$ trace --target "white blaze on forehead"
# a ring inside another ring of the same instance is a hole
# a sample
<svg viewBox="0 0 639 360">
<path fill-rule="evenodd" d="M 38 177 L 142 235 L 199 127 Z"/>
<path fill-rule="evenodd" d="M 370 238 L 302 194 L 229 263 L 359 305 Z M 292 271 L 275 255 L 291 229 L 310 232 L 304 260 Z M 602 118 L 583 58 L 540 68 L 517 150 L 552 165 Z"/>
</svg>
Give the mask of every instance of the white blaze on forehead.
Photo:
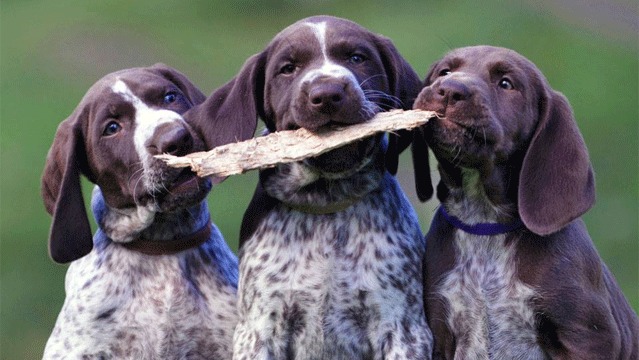
<svg viewBox="0 0 639 360">
<path fill-rule="evenodd" d="M 315 35 L 320 45 L 321 50 L 325 61 L 329 61 L 328 59 L 326 47 L 326 22 L 322 22 L 318 23 L 305 23 L 305 25 L 310 27 Z"/>
<path fill-rule="evenodd" d="M 309 22 L 303 24 L 310 27 L 318 41 L 322 53 L 323 61 L 321 67 L 310 71 L 302 78 L 302 83 L 310 82 L 321 76 L 329 76 L 337 78 L 346 78 L 353 82 L 356 86 L 358 83 L 352 72 L 348 69 L 331 61 L 328 55 L 326 37 L 326 22 L 314 23 Z"/>
<path fill-rule="evenodd" d="M 113 92 L 122 96 L 127 101 L 132 104 L 135 110 L 135 126 L 133 138 L 134 144 L 139 157 L 142 162 L 146 174 L 154 158 L 149 153 L 146 148 L 146 143 L 154 134 L 156 128 L 162 124 L 177 121 L 184 121 L 180 115 L 173 111 L 162 109 L 155 109 L 148 106 L 145 102 L 135 95 L 127 85 L 119 78 L 111 88 Z"/>
</svg>

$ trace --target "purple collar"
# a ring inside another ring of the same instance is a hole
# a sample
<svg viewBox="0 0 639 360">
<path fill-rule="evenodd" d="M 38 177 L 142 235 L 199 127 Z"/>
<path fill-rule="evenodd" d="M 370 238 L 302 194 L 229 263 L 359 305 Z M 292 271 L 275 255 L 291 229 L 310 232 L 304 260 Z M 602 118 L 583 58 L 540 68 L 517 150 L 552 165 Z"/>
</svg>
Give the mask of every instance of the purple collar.
<svg viewBox="0 0 639 360">
<path fill-rule="evenodd" d="M 447 222 L 456 228 L 468 233 L 475 235 L 489 236 L 503 234 L 517 230 L 525 226 L 519 217 L 514 222 L 506 224 L 496 223 L 480 223 L 471 225 L 463 223 L 460 219 L 451 215 L 445 210 L 443 206 L 439 206 L 438 213 L 442 215 Z"/>
</svg>

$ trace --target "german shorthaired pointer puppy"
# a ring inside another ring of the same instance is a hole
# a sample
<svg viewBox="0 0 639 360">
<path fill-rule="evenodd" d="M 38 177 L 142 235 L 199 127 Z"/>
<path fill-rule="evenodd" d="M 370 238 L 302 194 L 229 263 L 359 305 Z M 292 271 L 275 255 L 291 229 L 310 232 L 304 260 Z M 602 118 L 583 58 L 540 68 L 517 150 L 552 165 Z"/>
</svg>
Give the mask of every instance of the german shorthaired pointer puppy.
<svg viewBox="0 0 639 360">
<path fill-rule="evenodd" d="M 182 155 L 204 149 L 203 142 L 180 115 L 196 104 L 203 102 L 205 97 L 183 75 L 168 67 L 159 64 L 151 67 L 124 70 L 107 75 L 92 86 L 71 116 L 60 124 L 48 156 L 42 180 L 42 193 L 47 210 L 53 217 L 50 238 L 50 253 L 55 262 L 72 262 L 65 278 L 66 299 L 44 353 L 44 359 L 231 359 L 232 336 L 236 322 L 237 260 L 210 219 L 205 198 L 211 188 L 211 180 L 199 178 L 189 171 L 169 168 L 152 156 L 163 153 Z M 80 173 L 96 184 L 93 196 L 92 208 L 99 227 L 93 239 L 80 189 Z"/>
<path fill-rule="evenodd" d="M 438 160 L 441 177 L 436 193 L 442 204 L 435 216 L 426 238 L 427 247 L 424 269 L 426 310 L 435 341 L 434 359 L 637 359 L 639 330 L 638 321 L 611 274 L 600 258 L 580 217 L 595 202 L 594 178 L 586 147 L 565 96 L 552 90 L 536 66 L 514 51 L 501 48 L 479 46 L 454 50 L 432 66 L 425 80 L 425 87 L 415 102 L 415 108 L 436 111 L 441 117 L 427 124 L 415 141 L 426 141 Z M 413 152 L 419 192 L 426 199 L 430 194 L 426 151 Z"/>
<path fill-rule="evenodd" d="M 421 264 L 425 246 L 414 211 L 395 180 L 384 168 L 383 137 L 374 137 L 334 150 L 316 158 L 261 171 L 259 185 L 242 223 L 238 296 L 239 320 L 234 339 L 234 359 L 430 359 L 432 337 L 426 323 L 423 309 Z M 302 20 L 281 31 L 262 52 L 250 58 L 237 76 L 226 85 L 227 91 L 212 108 L 237 122 L 242 130 L 253 131 L 258 115 L 265 123 L 269 132 L 303 127 L 312 130 L 333 124 L 349 124 L 367 121 L 376 113 L 391 108 L 410 108 L 421 87 L 420 80 L 388 39 L 372 33 L 350 21 L 320 15 Z"/>
</svg>

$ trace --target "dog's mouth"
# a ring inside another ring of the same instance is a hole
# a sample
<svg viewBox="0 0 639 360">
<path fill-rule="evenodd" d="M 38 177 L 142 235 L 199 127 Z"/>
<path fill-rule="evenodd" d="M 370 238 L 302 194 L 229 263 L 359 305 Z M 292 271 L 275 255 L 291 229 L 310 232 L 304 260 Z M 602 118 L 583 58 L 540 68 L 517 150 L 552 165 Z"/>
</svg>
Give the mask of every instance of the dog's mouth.
<svg viewBox="0 0 639 360">
<path fill-rule="evenodd" d="M 158 193 L 154 194 L 153 196 L 160 211 L 165 212 L 172 211 L 192 206 L 204 200 L 212 187 L 211 179 L 199 177 L 189 169 L 184 169 L 171 181 L 163 186 Z"/>
<path fill-rule="evenodd" d="M 373 136 L 343 146 L 312 158 L 306 159 L 304 163 L 318 171 L 324 178 L 346 178 L 358 172 L 371 162 L 375 154 L 375 149 L 379 146 L 380 136 Z"/>
<path fill-rule="evenodd" d="M 487 121 L 472 119 L 458 119 L 454 117 L 437 115 L 439 116 L 426 125 L 432 128 L 438 133 L 444 136 L 443 141 L 447 138 L 453 142 L 462 143 L 470 141 L 475 142 L 480 145 L 489 146 L 494 145 L 497 140 L 495 136 L 494 131 L 489 125 L 484 125 Z"/>
<path fill-rule="evenodd" d="M 348 177 L 359 171 L 367 165 L 375 155 L 374 150 L 379 147 L 381 140 L 381 136 L 372 136 L 345 145 L 322 154 L 302 161 L 303 164 L 311 168 L 325 178 L 330 179 L 338 179 Z M 321 131 L 335 126 L 339 127 L 348 126 L 342 122 L 330 122 L 317 128 L 312 128 L 304 127 L 312 131 Z M 303 127 L 294 122 L 289 124 L 286 130 L 296 130 Z"/>
<path fill-rule="evenodd" d="M 498 141 L 495 131 L 491 126 L 482 125 L 486 121 L 469 121 L 466 119 L 461 120 L 448 116 L 446 117 L 439 117 L 428 123 L 425 128 L 426 139 L 431 149 L 437 154 L 455 163 L 473 163 L 482 158 L 485 154 L 490 152 L 495 148 Z"/>
<path fill-rule="evenodd" d="M 188 169 L 184 169 L 177 177 L 173 182 L 170 187 L 167 188 L 168 191 L 172 193 L 179 193 L 191 191 L 195 187 L 197 187 L 198 183 L 198 179 L 197 175 Z"/>
</svg>

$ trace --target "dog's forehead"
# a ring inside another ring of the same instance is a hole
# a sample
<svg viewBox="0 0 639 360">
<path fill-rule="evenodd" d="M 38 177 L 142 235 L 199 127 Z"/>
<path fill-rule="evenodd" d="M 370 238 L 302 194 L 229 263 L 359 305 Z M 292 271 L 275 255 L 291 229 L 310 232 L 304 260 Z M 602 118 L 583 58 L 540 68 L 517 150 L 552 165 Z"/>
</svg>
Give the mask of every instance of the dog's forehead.
<svg viewBox="0 0 639 360">
<path fill-rule="evenodd" d="M 169 87 L 174 87 L 175 85 L 170 80 L 159 74 L 148 71 L 142 71 L 140 72 L 131 72 L 119 74 L 110 80 L 110 87 L 112 90 L 117 89 L 116 93 L 121 93 L 125 87 L 133 94 L 134 94 L 138 97 L 144 97 L 150 92 L 160 92 L 164 91 Z"/>
<path fill-rule="evenodd" d="M 134 89 L 139 90 L 141 83 L 133 83 L 134 87 L 131 87 L 122 79 L 118 77 L 112 84 L 110 88 L 113 93 L 119 95 L 123 100 L 135 105 L 142 102 L 140 94 L 140 91 L 134 91 Z"/>
<path fill-rule="evenodd" d="M 352 38 L 359 37 L 365 39 L 370 33 L 370 31 L 355 23 L 348 20 L 338 18 L 326 17 L 320 17 L 318 18 L 312 18 L 309 20 L 302 23 L 302 25 L 312 28 L 315 32 L 319 29 L 323 30 L 327 39 L 337 40 L 343 38 Z"/>
<path fill-rule="evenodd" d="M 512 70 L 518 69 L 530 73 L 538 71 L 535 65 L 523 56 L 513 50 L 504 48 L 489 46 L 473 46 L 456 49 L 446 55 L 443 59 L 443 63 L 452 63 L 459 67 L 463 67 L 467 69 L 486 70 L 490 70 L 495 67 L 498 66 Z"/>
<path fill-rule="evenodd" d="M 159 75 L 144 71 L 143 69 L 132 69 L 112 73 L 105 76 L 92 85 L 86 93 L 80 103 L 79 107 L 93 106 L 96 104 L 104 104 L 110 99 L 113 101 L 122 96 L 113 96 L 117 93 L 113 91 L 113 86 L 119 81 L 123 82 L 130 91 L 135 94 L 142 94 L 149 89 L 158 89 L 170 86 L 171 82 L 163 77 Z"/>
<path fill-rule="evenodd" d="M 327 16 L 317 16 L 300 20 L 286 28 L 276 35 L 270 45 L 273 51 L 288 47 L 305 48 L 318 48 L 326 46 L 330 47 L 333 44 L 348 42 L 366 42 L 370 35 L 370 31 L 351 21 L 344 19 Z"/>
<path fill-rule="evenodd" d="M 177 88 L 171 81 L 158 74 L 136 69 L 112 73 L 104 77 L 95 83 L 87 92 L 75 111 L 85 111 L 91 115 L 87 117 L 87 122 L 93 126 L 99 125 L 99 120 L 103 117 L 105 113 L 112 114 L 126 112 L 142 107 L 148 107 L 147 102 L 154 103 L 156 98 L 159 99 L 167 90 Z"/>
</svg>

